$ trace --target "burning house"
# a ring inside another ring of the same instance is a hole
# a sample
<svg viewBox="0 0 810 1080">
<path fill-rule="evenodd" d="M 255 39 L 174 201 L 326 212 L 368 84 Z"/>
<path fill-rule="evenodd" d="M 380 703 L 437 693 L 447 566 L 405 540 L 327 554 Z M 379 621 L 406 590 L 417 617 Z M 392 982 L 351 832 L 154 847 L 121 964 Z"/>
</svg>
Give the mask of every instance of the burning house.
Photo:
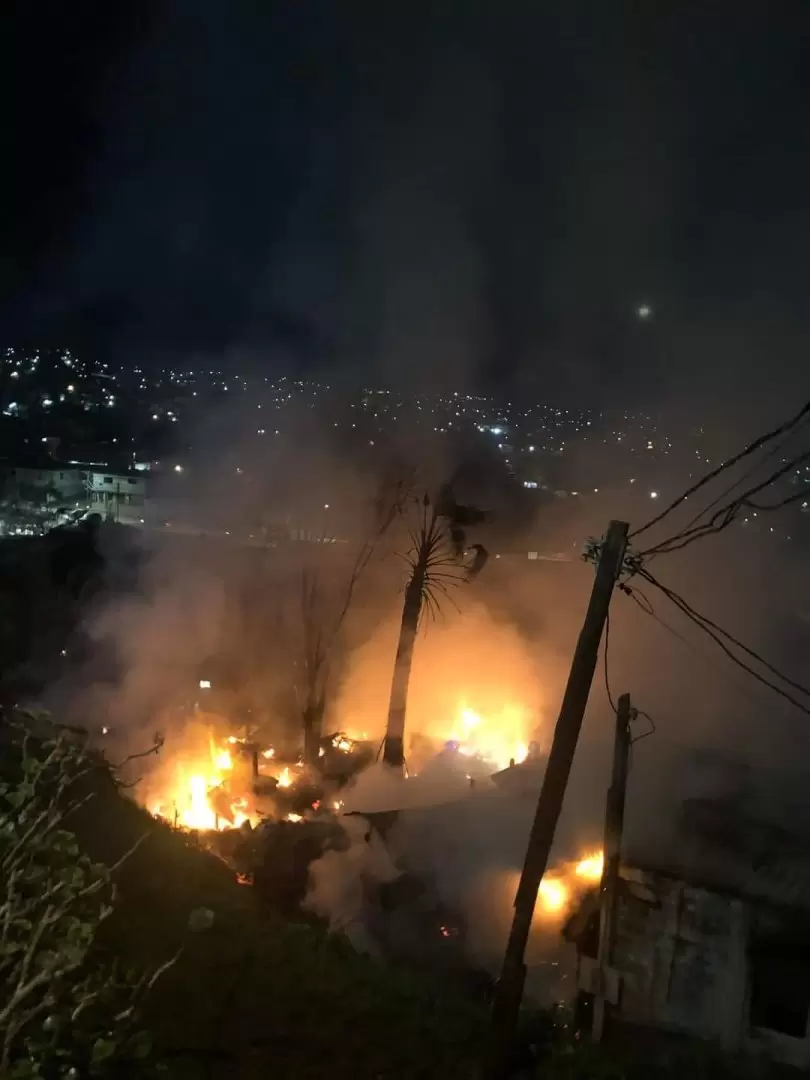
<svg viewBox="0 0 810 1080">
<path fill-rule="evenodd" d="M 810 1068 L 810 805 L 800 780 L 751 771 L 713 755 L 685 758 L 662 779 L 662 805 L 671 797 L 676 811 L 652 815 L 630 797 L 611 940 L 599 963 L 600 901 L 597 889 L 588 893 L 569 920 L 563 933 L 577 948 L 580 1025 L 586 1031 L 603 1009 L 605 1038 L 632 1027 L 637 1036 L 691 1037 L 713 1043 L 732 1053 L 751 1054 L 796 1067 Z"/>
</svg>

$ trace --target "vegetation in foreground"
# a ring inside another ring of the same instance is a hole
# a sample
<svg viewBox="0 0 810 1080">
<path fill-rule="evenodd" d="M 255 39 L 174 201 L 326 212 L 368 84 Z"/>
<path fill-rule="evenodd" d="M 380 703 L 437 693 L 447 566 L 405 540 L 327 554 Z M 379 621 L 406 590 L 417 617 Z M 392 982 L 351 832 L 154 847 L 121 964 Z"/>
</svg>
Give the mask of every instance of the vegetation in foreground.
<svg viewBox="0 0 810 1080">
<path fill-rule="evenodd" d="M 0 1011 L 0 1033 L 8 1048 L 9 1075 L 17 1077 L 142 1076 L 159 1065 L 176 1077 L 243 1076 L 317 1076 L 388 1077 L 469 1076 L 477 1057 L 482 1011 L 438 987 L 383 968 L 356 953 L 344 939 L 304 924 L 285 924 L 258 909 L 251 889 L 239 885 L 228 868 L 185 836 L 157 822 L 121 794 L 108 767 L 64 732 L 53 739 L 4 738 L 0 819 L 3 915 L 18 903 L 17 879 L 11 882 L 5 868 L 22 859 L 31 882 L 15 925 L 16 941 L 2 952 L 3 990 L 12 989 L 13 1008 Z M 19 975 L 36 970 L 36 988 L 14 1002 Z M 70 1004 L 86 999 L 92 1004 L 77 1012 Z M 60 897 L 59 919 L 51 910 L 56 895 Z M 46 912 L 47 938 L 38 932 Z"/>
<path fill-rule="evenodd" d="M 88 751 L 84 739 L 61 729 L 36 739 L 19 727 L 0 728 L 0 1073 L 16 1080 L 117 1076 L 197 1078 L 236 1077 L 470 1078 L 476 1076 L 486 1024 L 485 1009 L 438 985 L 383 967 L 356 953 L 345 939 L 307 924 L 284 922 L 260 909 L 252 889 L 240 886 L 227 866 L 184 835 L 156 821 L 121 794 L 110 766 Z M 652 1055 L 629 1043 L 606 1049 L 570 1043 L 546 1018 L 527 1018 L 526 1043 L 535 1042 L 542 1062 L 534 1074 L 558 1080 L 637 1080 L 765 1075 L 754 1063 L 735 1065 L 686 1045 Z"/>
</svg>

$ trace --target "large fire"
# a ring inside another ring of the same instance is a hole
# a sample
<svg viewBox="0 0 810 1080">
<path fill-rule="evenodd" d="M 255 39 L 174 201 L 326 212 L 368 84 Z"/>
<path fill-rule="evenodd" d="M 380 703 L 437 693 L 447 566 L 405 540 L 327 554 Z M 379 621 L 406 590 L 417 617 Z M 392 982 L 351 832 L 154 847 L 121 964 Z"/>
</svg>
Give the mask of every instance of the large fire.
<svg viewBox="0 0 810 1080">
<path fill-rule="evenodd" d="M 251 791 L 251 784 L 242 772 L 245 766 L 238 744 L 244 741 L 234 737 L 215 739 L 216 723 L 190 723 L 173 753 L 169 751 L 157 771 L 149 778 L 144 800 L 151 812 L 177 826 L 202 831 L 236 828 L 256 817 L 243 794 Z M 495 772 L 526 759 L 529 753 L 530 713 L 523 707 L 506 704 L 484 712 L 475 711 L 462 700 L 458 705 L 452 722 L 432 725 L 429 733 L 436 752 L 441 745 L 451 744 L 459 754 L 477 761 Z M 275 772 L 278 789 L 290 789 L 299 781 L 300 762 L 294 766 L 279 764 Z M 341 733 L 333 738 L 332 745 L 337 750 L 350 755 L 367 737 L 366 731 L 355 735 Z M 275 750 L 268 748 L 258 752 L 262 765 L 275 761 Z"/>
<path fill-rule="evenodd" d="M 156 785 L 160 793 L 149 801 L 149 811 L 174 825 L 195 830 L 216 830 L 238 827 L 250 819 L 246 800 L 232 792 L 234 761 L 229 749 L 217 745 L 209 734 L 207 755 L 198 749 L 178 755 L 160 775 Z"/>
<path fill-rule="evenodd" d="M 490 767 L 495 772 L 505 769 L 512 763 L 518 764 L 529 756 L 531 721 L 529 710 L 521 706 L 509 704 L 482 711 L 474 710 L 462 699 L 456 708 L 452 719 L 427 721 L 420 726 L 419 737 L 426 739 L 433 747 L 433 754 L 442 746 L 452 744 L 461 755 L 476 759 Z M 340 750 L 351 750 L 353 742 L 368 740 L 368 733 L 352 730 L 333 744 Z M 421 758 L 415 763 L 419 769 L 426 763 Z"/>
<path fill-rule="evenodd" d="M 447 741 L 457 742 L 459 751 L 463 754 L 476 757 L 493 765 L 498 769 L 505 769 L 511 762 L 519 763 L 527 757 L 529 750 L 527 735 L 527 717 L 525 709 L 515 706 L 504 706 L 496 713 L 485 717 L 462 703 L 459 708 L 453 728 L 447 736 Z"/>
</svg>

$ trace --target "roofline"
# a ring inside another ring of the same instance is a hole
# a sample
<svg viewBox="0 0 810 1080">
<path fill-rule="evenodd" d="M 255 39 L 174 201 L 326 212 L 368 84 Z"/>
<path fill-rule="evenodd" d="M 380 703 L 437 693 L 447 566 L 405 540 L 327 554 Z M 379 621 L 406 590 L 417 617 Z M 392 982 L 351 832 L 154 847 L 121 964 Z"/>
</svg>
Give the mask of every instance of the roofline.
<svg viewBox="0 0 810 1080">
<path fill-rule="evenodd" d="M 789 911 L 810 915 L 810 901 L 806 906 L 779 900 L 729 885 L 710 881 L 684 872 L 671 866 L 643 864 L 623 859 L 620 868 L 620 876 L 627 881 L 632 881 L 634 872 L 640 874 L 663 878 L 694 888 L 755 904 L 761 907 L 784 912 Z"/>
</svg>

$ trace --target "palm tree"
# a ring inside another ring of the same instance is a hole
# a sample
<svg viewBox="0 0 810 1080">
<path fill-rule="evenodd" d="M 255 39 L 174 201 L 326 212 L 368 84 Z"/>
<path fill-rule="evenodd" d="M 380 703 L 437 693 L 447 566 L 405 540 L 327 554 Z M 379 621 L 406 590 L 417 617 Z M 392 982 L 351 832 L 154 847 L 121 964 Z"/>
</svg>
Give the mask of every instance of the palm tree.
<svg viewBox="0 0 810 1080">
<path fill-rule="evenodd" d="M 476 508 L 458 505 L 449 485 L 445 485 L 433 501 L 427 494 L 422 498 L 419 527 L 409 531 L 412 546 L 405 558 L 411 570 L 405 593 L 399 639 L 393 674 L 383 758 L 387 765 L 400 769 L 404 766 L 404 735 L 407 698 L 415 640 L 423 610 L 435 617 L 439 609 L 439 594 L 447 597 L 453 587 L 463 582 L 472 582 L 480 573 L 488 558 L 488 552 L 480 543 L 466 547 L 466 529 L 485 520 L 488 514 Z"/>
<path fill-rule="evenodd" d="M 315 565 L 304 569 L 300 576 L 300 604 L 299 613 L 302 635 L 299 665 L 302 684 L 295 686 L 301 712 L 304 741 L 304 759 L 308 764 L 317 765 L 325 706 L 333 666 L 346 622 L 360 582 L 371 563 L 380 553 L 388 534 L 404 510 L 412 494 L 412 473 L 392 466 L 383 476 L 371 505 L 371 520 L 346 577 L 335 595 L 331 594 L 321 571 Z"/>
</svg>

